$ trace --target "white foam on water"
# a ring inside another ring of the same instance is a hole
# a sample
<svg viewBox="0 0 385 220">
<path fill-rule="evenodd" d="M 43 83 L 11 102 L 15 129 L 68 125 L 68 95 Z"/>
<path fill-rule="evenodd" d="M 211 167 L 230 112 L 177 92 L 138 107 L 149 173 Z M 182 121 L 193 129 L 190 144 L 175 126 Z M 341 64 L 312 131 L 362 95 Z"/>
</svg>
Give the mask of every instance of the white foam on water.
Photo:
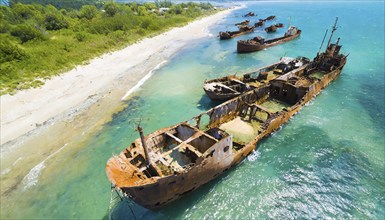
<svg viewBox="0 0 385 220">
<path fill-rule="evenodd" d="M 254 151 L 246 158 L 250 161 L 253 162 L 257 160 L 260 156 L 260 152 L 258 151 Z"/>
<path fill-rule="evenodd" d="M 12 166 L 15 166 L 17 163 L 23 159 L 23 157 L 19 157 L 15 162 L 13 162 Z"/>
<path fill-rule="evenodd" d="M 38 176 L 39 178 L 41 171 L 44 169 L 45 165 L 44 166 L 45 159 L 44 161 L 40 163 L 31 169 L 29 173 L 23 178 L 23 183 L 25 184 L 24 189 L 25 190 L 31 187 L 32 186 L 36 185 L 38 181 Z"/>
<path fill-rule="evenodd" d="M 154 71 L 160 68 L 161 66 L 162 65 L 168 61 L 166 60 L 163 61 L 156 66 L 146 75 L 133 87 L 121 98 L 122 102 L 124 100 L 131 94 L 135 91 L 142 85 L 143 85 L 145 81 L 146 81 L 153 75 Z"/>
<path fill-rule="evenodd" d="M 66 143 L 59 149 L 50 155 L 41 162 L 31 169 L 28 174 L 24 177 L 22 181 L 25 186 L 24 185 L 24 190 L 25 190 L 37 184 L 38 183 L 38 179 L 41 173 L 41 172 L 45 167 L 45 162 L 64 149 L 67 145 L 67 143 Z"/>
</svg>

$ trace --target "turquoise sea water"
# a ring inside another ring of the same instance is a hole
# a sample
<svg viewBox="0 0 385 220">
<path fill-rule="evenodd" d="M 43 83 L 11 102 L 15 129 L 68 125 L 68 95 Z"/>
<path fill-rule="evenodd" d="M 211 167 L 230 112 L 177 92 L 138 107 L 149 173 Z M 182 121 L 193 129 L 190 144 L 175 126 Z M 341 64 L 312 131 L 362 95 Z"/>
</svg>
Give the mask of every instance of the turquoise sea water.
<svg viewBox="0 0 385 220">
<path fill-rule="evenodd" d="M 334 39 L 340 37 L 344 52 L 350 54 L 341 76 L 281 129 L 257 145 L 258 149 L 253 155 L 217 179 L 199 188 L 195 191 L 157 211 L 150 211 L 128 201 L 121 202 L 113 213 L 114 217 L 133 218 L 132 211 L 137 219 L 163 219 L 167 218 L 196 219 L 316 218 L 336 218 L 385 219 L 385 165 L 384 58 L 384 2 L 366 2 L 261 2 L 247 3 L 247 7 L 234 12 L 210 29 L 214 37 L 194 42 L 179 53 L 153 75 L 127 103 L 127 108 L 119 113 L 94 136 L 83 143 L 80 150 L 63 149 L 43 164 L 35 185 L 25 187 L 29 182 L 23 182 L 1 206 L 1 218 L 76 218 L 99 219 L 108 217 L 110 186 L 105 174 L 105 163 L 112 154 L 117 154 L 138 137 L 134 129 L 134 122 L 141 118 L 145 133 L 186 120 L 216 105 L 205 96 L 202 87 L 203 80 L 238 72 L 243 72 L 275 62 L 282 56 L 302 56 L 313 57 L 317 52 L 326 28 L 330 28 L 337 15 L 340 19 Z M 251 38 L 258 34 L 266 37 L 282 35 L 285 31 L 281 28 L 276 34 L 268 35 L 261 31 L 226 41 L 220 41 L 215 37 L 220 30 L 235 30 L 234 23 L 241 21 L 248 11 L 254 11 L 259 15 L 254 20 L 276 14 L 278 22 L 297 26 L 304 31 L 301 37 L 293 41 L 256 53 L 239 55 L 235 53 L 237 40 Z"/>
</svg>

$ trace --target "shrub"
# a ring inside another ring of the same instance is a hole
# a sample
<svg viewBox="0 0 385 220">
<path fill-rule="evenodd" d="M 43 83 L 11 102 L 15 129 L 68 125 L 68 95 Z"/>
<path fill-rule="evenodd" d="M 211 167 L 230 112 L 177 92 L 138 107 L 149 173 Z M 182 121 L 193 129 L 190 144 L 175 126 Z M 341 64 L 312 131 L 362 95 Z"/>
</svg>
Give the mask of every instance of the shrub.
<svg viewBox="0 0 385 220">
<path fill-rule="evenodd" d="M 35 27 L 34 27 L 27 25 L 18 25 L 11 31 L 11 35 L 17 37 L 24 43 L 30 40 L 37 39 L 44 40 L 45 38 L 44 34 L 40 30 Z"/>
<path fill-rule="evenodd" d="M 10 25 L 6 22 L 5 22 L 0 19 L 0 33 L 7 33 L 9 31 L 10 27 Z"/>
<path fill-rule="evenodd" d="M 16 3 L 18 4 L 13 5 L 12 10 L 14 14 L 20 18 L 24 19 L 28 19 L 32 17 L 36 14 L 37 11 L 35 9 L 32 5 L 24 5 L 20 3 Z"/>
<path fill-rule="evenodd" d="M 75 34 L 75 38 L 80 42 L 81 42 L 85 41 L 87 37 L 85 33 L 81 32 L 79 32 Z"/>
<path fill-rule="evenodd" d="M 117 3 L 109 2 L 104 5 L 104 9 L 107 15 L 111 17 L 112 17 L 118 12 L 118 8 L 116 4 Z"/>
<path fill-rule="evenodd" d="M 46 14 L 44 22 L 47 30 L 59 30 L 63 28 L 68 28 L 69 26 L 69 24 L 67 20 L 62 16 L 54 14 Z"/>
<path fill-rule="evenodd" d="M 1 40 L 0 43 L 0 63 L 8 62 L 10 61 L 19 60 L 19 61 L 27 57 L 27 55 L 25 51 L 21 48 L 18 46 L 7 40 Z"/>
<path fill-rule="evenodd" d="M 98 12 L 97 8 L 95 6 L 91 5 L 85 5 L 81 7 L 80 12 L 80 18 L 85 18 L 89 20 L 90 20 L 96 16 Z"/>
<path fill-rule="evenodd" d="M 139 6 L 138 9 L 138 15 L 141 16 L 147 16 L 148 14 L 146 7 L 142 6 Z"/>
</svg>

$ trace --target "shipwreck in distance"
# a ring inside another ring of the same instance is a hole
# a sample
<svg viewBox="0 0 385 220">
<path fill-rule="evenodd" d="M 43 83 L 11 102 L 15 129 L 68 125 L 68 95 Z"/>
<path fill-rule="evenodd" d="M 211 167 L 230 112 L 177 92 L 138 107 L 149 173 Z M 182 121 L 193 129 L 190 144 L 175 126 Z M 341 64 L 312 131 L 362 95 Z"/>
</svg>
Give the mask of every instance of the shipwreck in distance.
<svg viewBox="0 0 385 220">
<path fill-rule="evenodd" d="M 239 26 L 239 31 L 231 31 L 219 32 L 220 41 L 221 40 L 225 40 L 229 39 L 246 34 L 250 33 L 254 31 L 254 27 L 252 26 L 247 25 L 243 25 Z"/>
<path fill-rule="evenodd" d="M 235 26 L 242 26 L 249 25 L 250 21 L 251 20 L 245 20 L 241 22 L 235 24 Z"/>
<path fill-rule="evenodd" d="M 266 48 L 270 47 L 290 41 L 300 36 L 302 32 L 301 30 L 296 27 L 292 26 L 288 28 L 289 29 L 285 32 L 284 36 L 272 39 L 266 40 L 263 38 L 259 36 L 252 38 L 254 39 L 245 40 L 241 40 L 237 42 L 237 53 L 246 53 L 258 51 L 262 50 Z"/>
</svg>

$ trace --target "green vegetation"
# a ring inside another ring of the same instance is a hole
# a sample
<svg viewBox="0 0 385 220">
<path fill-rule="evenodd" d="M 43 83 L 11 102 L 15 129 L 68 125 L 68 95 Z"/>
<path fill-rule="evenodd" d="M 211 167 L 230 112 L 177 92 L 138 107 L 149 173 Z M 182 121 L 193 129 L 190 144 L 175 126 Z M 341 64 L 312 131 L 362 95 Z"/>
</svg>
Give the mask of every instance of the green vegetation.
<svg viewBox="0 0 385 220">
<path fill-rule="evenodd" d="M 27 4 L 39 4 L 44 6 L 49 5 L 51 5 L 59 9 L 79 9 L 84 5 L 93 5 L 99 8 L 101 8 L 103 5 L 105 1 L 101 0 L 9 0 L 9 3 L 11 6 L 18 3 Z"/>
<path fill-rule="evenodd" d="M 184 25 L 188 22 L 202 16 L 214 13 L 214 9 L 210 4 L 200 3 L 192 3 L 174 4 L 168 1 L 159 1 L 141 4 L 135 3 L 121 4 L 109 2 L 100 7 L 94 4 L 82 6 L 78 9 L 57 9 L 54 5 L 26 4 L 12 2 L 11 7 L 5 6 L 0 6 L 0 94 L 13 93 L 18 90 L 42 85 L 44 80 L 86 62 L 90 59 L 109 51 L 119 49 L 135 42 L 143 38 L 156 35 L 173 27 Z M 80 0 L 74 2 L 84 2 L 92 0 Z M 159 10 L 167 6 L 168 10 Z M 56 1 L 60 2 L 71 2 L 69 1 Z"/>
</svg>

